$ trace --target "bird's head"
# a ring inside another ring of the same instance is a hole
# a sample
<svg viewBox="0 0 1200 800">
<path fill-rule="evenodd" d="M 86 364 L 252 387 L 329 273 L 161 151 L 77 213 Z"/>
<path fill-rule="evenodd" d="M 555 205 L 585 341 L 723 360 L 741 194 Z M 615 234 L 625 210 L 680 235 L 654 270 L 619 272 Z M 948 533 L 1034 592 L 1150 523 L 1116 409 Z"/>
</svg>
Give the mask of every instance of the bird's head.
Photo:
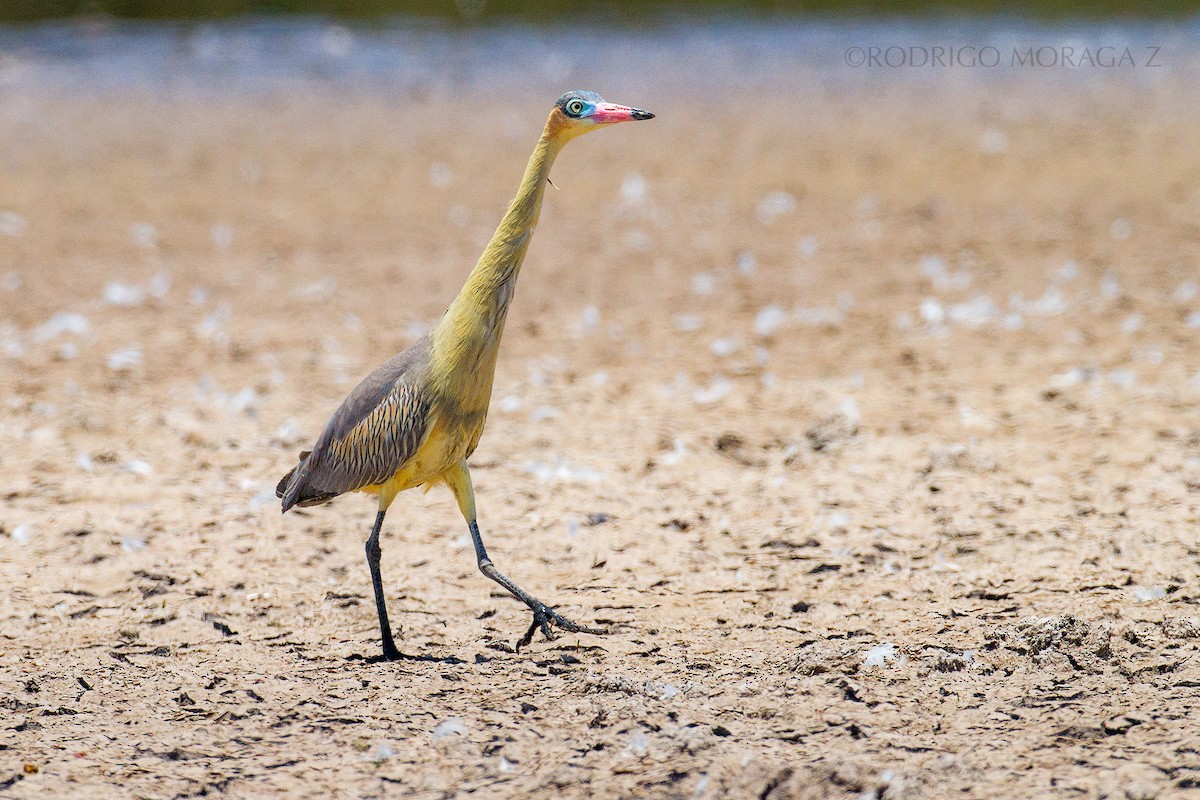
<svg viewBox="0 0 1200 800">
<path fill-rule="evenodd" d="M 574 90 L 562 95 L 557 101 L 547 124 L 555 138 L 566 141 L 593 130 L 609 125 L 622 122 L 652 119 L 654 114 L 643 110 L 606 102 L 600 95 L 589 91 Z"/>
</svg>

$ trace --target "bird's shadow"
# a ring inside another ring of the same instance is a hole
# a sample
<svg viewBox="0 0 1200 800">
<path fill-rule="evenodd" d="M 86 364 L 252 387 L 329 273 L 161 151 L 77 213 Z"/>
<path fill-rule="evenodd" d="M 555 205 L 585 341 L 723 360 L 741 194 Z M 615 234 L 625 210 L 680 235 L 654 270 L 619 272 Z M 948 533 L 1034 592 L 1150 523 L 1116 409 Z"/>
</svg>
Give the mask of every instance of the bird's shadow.
<svg viewBox="0 0 1200 800">
<path fill-rule="evenodd" d="M 447 656 L 441 657 L 430 655 L 415 655 L 400 653 L 399 658 L 389 659 L 381 654 L 372 656 L 366 656 L 356 653 L 347 657 L 346 661 L 359 661 L 371 665 L 385 663 L 395 663 L 405 661 L 454 665 L 461 665 L 468 662 L 454 656 Z"/>
<path fill-rule="evenodd" d="M 456 656 L 438 656 L 426 654 L 415 655 L 400 652 L 396 658 L 389 659 L 382 654 L 367 656 L 357 652 L 346 657 L 347 662 L 360 662 L 370 665 L 406 662 L 452 665 L 465 665 L 469 662 Z M 532 655 L 530 646 L 519 643 L 512 645 L 500 640 L 487 640 L 485 648 L 515 656 L 527 653 L 536 661 L 536 657 Z M 616 630 L 632 630 L 631 625 L 608 621 L 601 635 L 611 634 Z M 599 648 L 594 645 L 572 645 L 569 649 L 580 651 L 591 651 Z M 475 664 L 485 663 L 493 659 L 477 654 L 474 659 Z"/>
</svg>

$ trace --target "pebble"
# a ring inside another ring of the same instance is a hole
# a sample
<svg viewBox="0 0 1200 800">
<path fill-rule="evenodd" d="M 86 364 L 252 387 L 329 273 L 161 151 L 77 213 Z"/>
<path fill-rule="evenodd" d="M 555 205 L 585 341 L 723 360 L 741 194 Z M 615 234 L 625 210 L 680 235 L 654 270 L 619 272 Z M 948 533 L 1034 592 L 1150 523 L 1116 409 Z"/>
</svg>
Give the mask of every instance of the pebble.
<svg viewBox="0 0 1200 800">
<path fill-rule="evenodd" d="M 785 191 L 773 191 L 763 196 L 756 209 L 756 215 L 759 221 L 764 224 L 769 224 L 777 218 L 794 212 L 797 206 L 796 197 Z"/>
<path fill-rule="evenodd" d="M 625 175 L 620 188 L 620 196 L 623 203 L 629 205 L 639 205 L 644 202 L 647 196 L 648 185 L 646 179 L 639 173 L 633 172 Z"/>
<path fill-rule="evenodd" d="M 540 405 L 533 410 L 530 415 L 530 421 L 536 423 L 561 416 L 561 412 L 558 408 L 548 405 Z"/>
<path fill-rule="evenodd" d="M 751 275 L 756 272 L 758 264 L 757 258 L 752 252 L 743 250 L 738 253 L 735 260 L 735 267 L 738 273 L 744 275 Z"/>
<path fill-rule="evenodd" d="M 110 353 L 107 359 L 107 365 L 109 369 L 115 372 L 127 372 L 141 365 L 142 361 L 142 352 L 136 347 L 128 347 L 117 351 Z"/>
<path fill-rule="evenodd" d="M 696 389 L 693 395 L 693 401 L 700 405 L 709 405 L 714 404 L 722 400 L 729 395 L 733 387 L 732 382 L 724 378 L 719 377 L 713 379 L 709 386 Z"/>
<path fill-rule="evenodd" d="M 762 337 L 770 336 L 786 322 L 787 315 L 783 308 L 777 305 L 768 305 L 760 310 L 756 315 L 753 328 L 755 335 Z"/>
<path fill-rule="evenodd" d="M 147 249 L 151 249 L 157 246 L 158 232 L 155 226 L 147 222 L 140 222 L 131 226 L 129 230 L 129 234 L 133 243 L 140 247 Z"/>
<path fill-rule="evenodd" d="M 644 731 L 638 730 L 630 735 L 626 748 L 627 753 L 636 757 L 644 755 L 648 749 L 648 739 Z"/>
<path fill-rule="evenodd" d="M 367 761 L 377 764 L 381 764 L 395 755 L 395 751 L 391 746 L 386 743 L 378 743 L 369 751 L 365 757 Z M 435 738 L 436 736 L 436 728 L 435 730 Z"/>
<path fill-rule="evenodd" d="M 740 347 L 740 343 L 736 337 L 727 337 L 713 341 L 710 347 L 711 351 L 717 357 L 726 357 L 737 351 Z"/>
<path fill-rule="evenodd" d="M 452 168 L 448 164 L 439 161 L 431 164 L 428 170 L 428 180 L 431 186 L 438 188 L 445 188 L 452 182 L 454 175 Z"/>
<path fill-rule="evenodd" d="M 444 739 L 453 736 L 458 736 L 465 735 L 467 730 L 463 721 L 458 718 L 449 718 L 436 725 L 432 732 L 432 736 L 435 740 Z"/>
<path fill-rule="evenodd" d="M 692 277 L 692 293 L 698 296 L 708 296 L 713 294 L 716 288 L 716 278 L 710 273 L 700 273 Z"/>
<path fill-rule="evenodd" d="M 602 472 L 590 468 L 573 466 L 559 458 L 553 462 L 535 461 L 527 462 L 522 469 L 526 472 L 533 475 L 543 482 L 571 482 L 588 483 L 602 480 L 605 476 Z"/>
<path fill-rule="evenodd" d="M 149 463 L 141 460 L 134 460 L 127 463 L 124 468 L 126 472 L 144 477 L 153 474 L 153 469 Z"/>
<path fill-rule="evenodd" d="M 104 302 L 110 305 L 126 307 L 136 307 L 142 305 L 146 298 L 146 291 L 139 286 L 117 282 L 112 282 L 106 285 L 103 298 Z"/>
<path fill-rule="evenodd" d="M 1113 240 L 1118 241 L 1124 241 L 1129 239 L 1133 234 L 1133 225 L 1131 221 L 1126 218 L 1118 218 L 1111 223 L 1110 230 L 1110 235 Z"/>
<path fill-rule="evenodd" d="M 894 645 L 887 642 L 883 642 L 867 651 L 863 659 L 863 666 L 866 668 L 880 668 L 890 661 L 896 661 L 898 657 L 896 649 Z"/>
<path fill-rule="evenodd" d="M 210 238 L 214 249 L 221 251 L 226 250 L 232 243 L 234 234 L 233 229 L 230 225 L 223 223 L 215 223 L 210 230 Z"/>
<path fill-rule="evenodd" d="M 0 233 L 8 236 L 17 237 L 22 236 L 28 228 L 28 224 L 26 218 L 16 212 L 8 211 L 0 212 Z"/>
<path fill-rule="evenodd" d="M 57 312 L 48 320 L 33 331 L 33 339 L 37 342 L 46 342 L 63 334 L 80 335 L 86 335 L 90 330 L 90 324 L 87 318 L 80 314 L 71 312 Z"/>
<path fill-rule="evenodd" d="M 803 237 L 797 244 L 797 252 L 804 258 L 810 260 L 816 256 L 819 250 L 819 241 L 817 236 L 809 234 Z"/>
</svg>

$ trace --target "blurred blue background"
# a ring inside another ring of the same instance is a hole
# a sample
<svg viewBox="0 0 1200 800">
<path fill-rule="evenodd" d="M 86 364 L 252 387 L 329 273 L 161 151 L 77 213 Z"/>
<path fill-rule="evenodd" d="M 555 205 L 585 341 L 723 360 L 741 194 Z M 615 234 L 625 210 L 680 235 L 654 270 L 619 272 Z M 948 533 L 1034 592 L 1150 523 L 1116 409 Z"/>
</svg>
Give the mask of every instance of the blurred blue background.
<svg viewBox="0 0 1200 800">
<path fill-rule="evenodd" d="M 1077 3 L 1066 0 L 1020 0 L 1011 3 L 994 0 L 909 0 L 905 2 L 813 0 L 786 2 L 779 0 L 691 0 L 682 3 L 669 0 L 634 0 L 600 3 L 565 0 L 544 3 L 537 0 L 457 0 L 451 3 L 434 0 L 5 0 L 0 3 L 0 20 L 18 22 L 86 15 L 103 15 L 133 19 L 206 19 L 250 15 L 301 14 L 351 18 L 424 17 L 453 22 L 520 19 L 533 22 L 549 22 L 582 17 L 620 22 L 655 20 L 665 15 L 722 13 L 795 16 L 812 14 L 855 15 L 954 15 L 999 14 L 1045 18 L 1179 16 L 1193 14 L 1200 6 L 1200 0 L 1144 0 Z"/>
</svg>

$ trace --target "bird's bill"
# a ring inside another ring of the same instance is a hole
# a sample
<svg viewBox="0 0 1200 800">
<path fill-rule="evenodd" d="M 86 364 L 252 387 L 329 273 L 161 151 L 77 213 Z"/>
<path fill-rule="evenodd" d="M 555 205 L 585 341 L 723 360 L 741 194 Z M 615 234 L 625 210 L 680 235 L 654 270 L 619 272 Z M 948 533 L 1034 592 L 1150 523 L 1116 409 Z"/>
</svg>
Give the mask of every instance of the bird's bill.
<svg viewBox="0 0 1200 800">
<path fill-rule="evenodd" d="M 655 115 L 650 112 L 640 109 L 605 102 L 598 104 L 589 118 L 598 124 L 605 124 L 629 121 L 652 119 Z"/>
</svg>

